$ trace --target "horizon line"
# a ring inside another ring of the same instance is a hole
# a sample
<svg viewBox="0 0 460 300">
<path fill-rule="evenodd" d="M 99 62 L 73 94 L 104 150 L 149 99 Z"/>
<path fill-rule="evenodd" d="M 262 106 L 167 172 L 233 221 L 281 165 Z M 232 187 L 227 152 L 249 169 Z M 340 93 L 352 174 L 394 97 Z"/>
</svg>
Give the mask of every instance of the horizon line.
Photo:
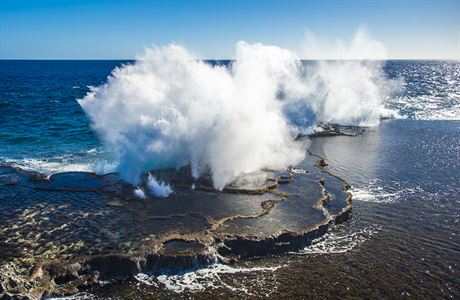
<svg viewBox="0 0 460 300">
<path fill-rule="evenodd" d="M 136 58 L 0 58 L 0 61 L 37 61 L 118 61 L 136 61 Z M 372 59 L 368 58 L 358 59 L 354 58 L 350 59 L 342 58 L 328 58 L 324 59 L 316 58 L 301 58 L 298 60 L 323 61 L 335 61 L 339 60 L 358 61 L 362 60 L 371 61 L 377 61 L 400 60 L 409 60 L 432 61 L 460 61 L 460 58 L 392 58 Z M 197 60 L 234 61 L 234 58 L 197 58 Z"/>
</svg>

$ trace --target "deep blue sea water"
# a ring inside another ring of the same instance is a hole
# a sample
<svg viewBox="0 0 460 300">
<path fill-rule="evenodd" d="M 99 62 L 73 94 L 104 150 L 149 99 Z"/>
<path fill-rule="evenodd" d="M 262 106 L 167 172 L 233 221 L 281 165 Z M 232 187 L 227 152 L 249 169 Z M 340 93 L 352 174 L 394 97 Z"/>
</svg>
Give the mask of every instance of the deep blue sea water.
<svg viewBox="0 0 460 300">
<path fill-rule="evenodd" d="M 96 86 L 104 83 L 113 68 L 129 61 L 94 60 L 80 61 L 71 61 L 0 60 L 0 163 L 12 162 L 26 168 L 34 169 L 47 173 L 68 170 L 92 170 L 100 159 L 106 154 L 96 135 L 90 128 L 88 119 L 76 100 L 83 97 L 89 90 L 88 86 Z M 389 78 L 403 78 L 405 85 L 404 91 L 389 101 L 388 107 L 398 109 L 402 114 L 410 119 L 423 120 L 460 120 L 460 62 L 430 61 L 390 61 L 385 64 L 385 72 Z M 227 64 L 229 61 L 218 61 L 212 63 Z"/>
<path fill-rule="evenodd" d="M 322 297 L 329 298 L 343 291 L 353 291 L 344 295 L 395 298 L 414 296 L 418 298 L 460 298 L 460 62 L 446 61 L 387 61 L 384 68 L 387 77 L 404 79 L 404 90 L 388 101 L 387 106 L 400 112 L 404 119 L 385 121 L 358 137 L 318 138 L 312 141 L 311 150 L 326 157 L 332 169 L 351 183 L 354 199 L 352 220 L 343 226 L 338 227 L 322 240 L 307 249 L 303 253 L 245 263 L 241 267 L 281 267 L 273 272 L 222 273 L 218 276 L 210 270 L 211 276 L 175 278 L 165 284 L 171 288 L 195 288 L 208 279 L 222 295 L 239 297 L 248 295 L 263 296 Z M 0 60 L 0 163 L 9 163 L 50 174 L 55 172 L 77 170 L 92 170 L 99 160 L 109 155 L 90 126 L 88 119 L 76 101 L 87 93 L 88 87 L 103 84 L 113 68 L 125 62 L 121 61 L 12 61 Z M 140 290 L 138 285 L 122 284 L 97 288 L 91 292 L 102 297 L 113 297 L 126 290 L 126 295 L 139 297 L 164 295 L 162 289 L 145 286 Z M 207 297 L 209 290 L 203 289 L 192 295 Z M 226 284 L 212 282 L 217 278 Z"/>
<path fill-rule="evenodd" d="M 76 100 L 86 94 L 90 85 L 98 85 L 103 83 L 114 67 L 122 63 L 121 61 L 15 61 L 1 60 L 0 67 L 0 160 L 4 162 L 15 162 L 22 166 L 27 167 L 49 173 L 61 170 L 87 170 L 97 155 L 100 144 L 97 138 L 90 128 L 88 120 Z"/>
</svg>

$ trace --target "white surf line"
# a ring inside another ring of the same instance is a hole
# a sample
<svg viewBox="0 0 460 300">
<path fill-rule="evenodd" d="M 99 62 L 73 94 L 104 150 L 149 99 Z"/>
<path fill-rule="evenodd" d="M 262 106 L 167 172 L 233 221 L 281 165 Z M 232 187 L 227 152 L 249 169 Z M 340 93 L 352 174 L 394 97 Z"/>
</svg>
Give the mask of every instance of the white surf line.
<svg viewBox="0 0 460 300">
<path fill-rule="evenodd" d="M 367 227 L 354 231 L 351 229 L 343 227 L 344 225 L 336 225 L 340 228 L 331 228 L 328 233 L 312 241 L 312 244 L 297 252 L 290 252 L 290 254 L 304 255 L 305 254 L 339 254 L 348 252 L 360 246 L 372 236 L 380 231 L 382 227 L 374 226 Z M 344 230 L 340 232 L 342 226 Z"/>
<path fill-rule="evenodd" d="M 223 274 L 232 274 L 258 272 L 273 272 L 284 266 L 266 267 L 238 268 L 218 263 L 205 268 L 190 271 L 182 274 L 172 275 L 159 275 L 157 276 L 140 273 L 135 276 L 136 280 L 144 284 L 157 287 L 163 287 L 175 293 L 181 293 L 185 291 L 196 292 L 203 291 L 208 288 L 219 287 L 223 287 L 235 292 L 241 292 L 250 296 L 257 296 L 243 286 L 233 286 L 224 282 L 220 276 Z"/>
</svg>

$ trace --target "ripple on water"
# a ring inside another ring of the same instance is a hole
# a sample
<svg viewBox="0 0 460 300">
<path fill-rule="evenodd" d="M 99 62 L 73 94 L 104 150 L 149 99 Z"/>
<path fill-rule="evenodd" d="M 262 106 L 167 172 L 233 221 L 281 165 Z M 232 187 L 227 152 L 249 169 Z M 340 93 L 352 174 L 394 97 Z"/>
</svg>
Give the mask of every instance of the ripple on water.
<svg viewBox="0 0 460 300">
<path fill-rule="evenodd" d="M 350 191 L 352 195 L 354 201 L 358 201 L 380 203 L 393 203 L 397 202 L 401 199 L 410 195 L 423 192 L 424 191 L 422 187 L 414 185 L 415 186 L 400 186 L 403 185 L 399 182 L 394 182 L 390 185 L 387 183 L 382 183 L 377 179 L 371 179 L 366 187 L 353 187 Z M 393 187 L 390 190 L 388 187 L 389 186 Z M 384 188 L 385 185 L 387 188 Z"/>
</svg>

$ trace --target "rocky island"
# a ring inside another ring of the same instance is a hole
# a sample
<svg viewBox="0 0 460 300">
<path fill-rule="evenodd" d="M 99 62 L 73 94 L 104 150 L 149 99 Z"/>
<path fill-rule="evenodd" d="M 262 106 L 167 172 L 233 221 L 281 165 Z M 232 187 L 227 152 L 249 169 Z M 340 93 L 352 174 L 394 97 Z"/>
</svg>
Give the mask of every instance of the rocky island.
<svg viewBox="0 0 460 300">
<path fill-rule="evenodd" d="M 215 263 L 231 263 L 238 260 L 270 255 L 276 255 L 300 249 L 310 244 L 312 240 L 326 233 L 330 225 L 347 220 L 351 213 L 351 194 L 347 193 L 348 183 L 330 172 L 324 159 L 310 153 L 302 163 L 283 172 L 266 171 L 268 180 L 257 186 L 228 186 L 222 191 L 215 191 L 206 176 L 194 183 L 187 168 L 154 172 L 155 176 L 167 180 L 175 189 L 168 198 L 159 198 L 148 195 L 144 200 L 133 194 L 135 187 L 121 180 L 118 174 L 98 175 L 86 172 L 64 172 L 47 177 L 41 174 L 6 165 L 0 167 L 0 280 L 1 284 L 0 295 L 5 298 L 23 297 L 39 299 L 47 295 L 69 295 L 101 282 L 131 279 L 140 272 L 152 274 L 202 267 Z M 337 135 L 337 128 L 329 128 Z"/>
</svg>

